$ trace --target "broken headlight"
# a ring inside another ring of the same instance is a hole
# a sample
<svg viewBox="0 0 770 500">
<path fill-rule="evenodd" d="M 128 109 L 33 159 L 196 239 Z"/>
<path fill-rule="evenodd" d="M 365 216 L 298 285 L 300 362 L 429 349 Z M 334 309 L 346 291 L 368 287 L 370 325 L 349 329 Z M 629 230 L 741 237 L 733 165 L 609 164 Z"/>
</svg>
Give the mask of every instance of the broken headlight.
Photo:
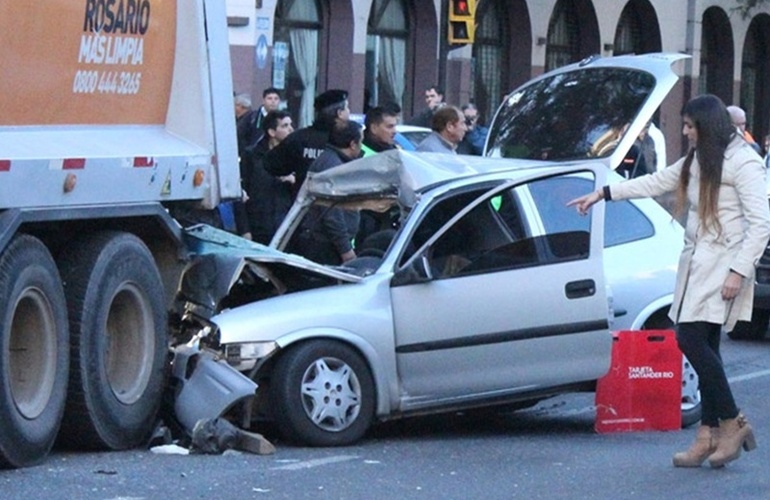
<svg viewBox="0 0 770 500">
<path fill-rule="evenodd" d="M 225 345 L 225 358 L 228 363 L 240 371 L 248 370 L 254 367 L 259 360 L 260 363 L 268 358 L 278 350 L 278 343 L 270 341 L 268 342 L 234 343 Z"/>
</svg>

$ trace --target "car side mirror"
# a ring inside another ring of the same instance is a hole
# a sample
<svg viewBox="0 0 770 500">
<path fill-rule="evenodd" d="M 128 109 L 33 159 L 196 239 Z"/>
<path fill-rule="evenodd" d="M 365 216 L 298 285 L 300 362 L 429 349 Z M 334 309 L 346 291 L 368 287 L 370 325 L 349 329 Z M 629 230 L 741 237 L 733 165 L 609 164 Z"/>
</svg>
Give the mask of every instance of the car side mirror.
<svg viewBox="0 0 770 500">
<path fill-rule="evenodd" d="M 410 261 L 409 264 L 397 271 L 391 281 L 391 287 L 428 282 L 433 280 L 433 276 L 427 255 L 428 251 L 427 249 L 418 256 Z"/>
</svg>

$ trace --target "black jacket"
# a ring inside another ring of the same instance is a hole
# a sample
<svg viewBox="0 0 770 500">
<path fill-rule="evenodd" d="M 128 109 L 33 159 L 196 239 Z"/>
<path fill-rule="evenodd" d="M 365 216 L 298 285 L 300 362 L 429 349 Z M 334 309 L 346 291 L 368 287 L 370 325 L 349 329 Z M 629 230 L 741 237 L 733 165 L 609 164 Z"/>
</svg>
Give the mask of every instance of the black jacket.
<svg viewBox="0 0 770 500">
<path fill-rule="evenodd" d="M 242 180 L 244 189 L 249 197 L 246 203 L 246 213 L 249 227 L 253 240 L 267 245 L 291 206 L 292 200 L 291 185 L 268 173 L 264 168 L 264 157 L 270 151 L 267 137 L 263 137 L 253 148 L 248 148 L 242 160 L 242 165 L 244 169 Z"/>
<path fill-rule="evenodd" d="M 296 243 L 290 250 L 316 262 L 333 265 L 342 264 L 341 255 L 351 250 L 353 240 L 358 232 L 359 218 L 358 212 L 333 207 L 312 207 L 303 221 Z M 321 172 L 352 160 L 334 146 L 328 146 L 310 167 L 309 172 Z"/>
<path fill-rule="evenodd" d="M 283 176 L 296 173 L 295 194 L 304 181 L 309 167 L 314 160 L 319 157 L 326 147 L 329 136 L 330 128 L 318 122 L 314 122 L 310 127 L 300 129 L 292 133 L 277 146 L 268 152 L 264 158 L 264 167 L 266 171 L 275 176 Z"/>
</svg>

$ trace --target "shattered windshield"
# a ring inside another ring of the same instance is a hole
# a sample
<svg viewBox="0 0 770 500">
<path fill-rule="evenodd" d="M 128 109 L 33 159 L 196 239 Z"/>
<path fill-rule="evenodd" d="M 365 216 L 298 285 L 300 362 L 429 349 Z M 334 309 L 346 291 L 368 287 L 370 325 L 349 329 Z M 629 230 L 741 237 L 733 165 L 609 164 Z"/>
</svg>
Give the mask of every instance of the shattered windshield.
<svg viewBox="0 0 770 500">
<path fill-rule="evenodd" d="M 491 127 L 488 151 L 498 150 L 501 157 L 543 160 L 566 160 L 590 157 L 606 157 L 611 155 L 625 131 L 655 87 L 655 79 L 650 73 L 622 68 L 586 68 L 581 70 L 556 75 L 533 84 L 508 96 L 502 105 Z"/>
</svg>

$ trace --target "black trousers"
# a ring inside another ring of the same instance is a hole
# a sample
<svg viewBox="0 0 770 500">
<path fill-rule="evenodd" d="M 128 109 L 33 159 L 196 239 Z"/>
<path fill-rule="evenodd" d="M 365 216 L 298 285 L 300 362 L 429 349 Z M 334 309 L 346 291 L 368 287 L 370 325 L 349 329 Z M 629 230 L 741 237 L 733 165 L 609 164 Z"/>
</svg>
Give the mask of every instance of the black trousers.
<svg viewBox="0 0 770 500">
<path fill-rule="evenodd" d="M 698 375 L 702 404 L 702 424 L 714 427 L 719 426 L 719 420 L 734 418 L 738 415 L 739 411 L 735 403 L 723 366 L 719 349 L 721 330 L 721 325 L 705 322 L 691 322 L 677 324 L 677 339 L 680 349 L 687 357 Z"/>
</svg>

